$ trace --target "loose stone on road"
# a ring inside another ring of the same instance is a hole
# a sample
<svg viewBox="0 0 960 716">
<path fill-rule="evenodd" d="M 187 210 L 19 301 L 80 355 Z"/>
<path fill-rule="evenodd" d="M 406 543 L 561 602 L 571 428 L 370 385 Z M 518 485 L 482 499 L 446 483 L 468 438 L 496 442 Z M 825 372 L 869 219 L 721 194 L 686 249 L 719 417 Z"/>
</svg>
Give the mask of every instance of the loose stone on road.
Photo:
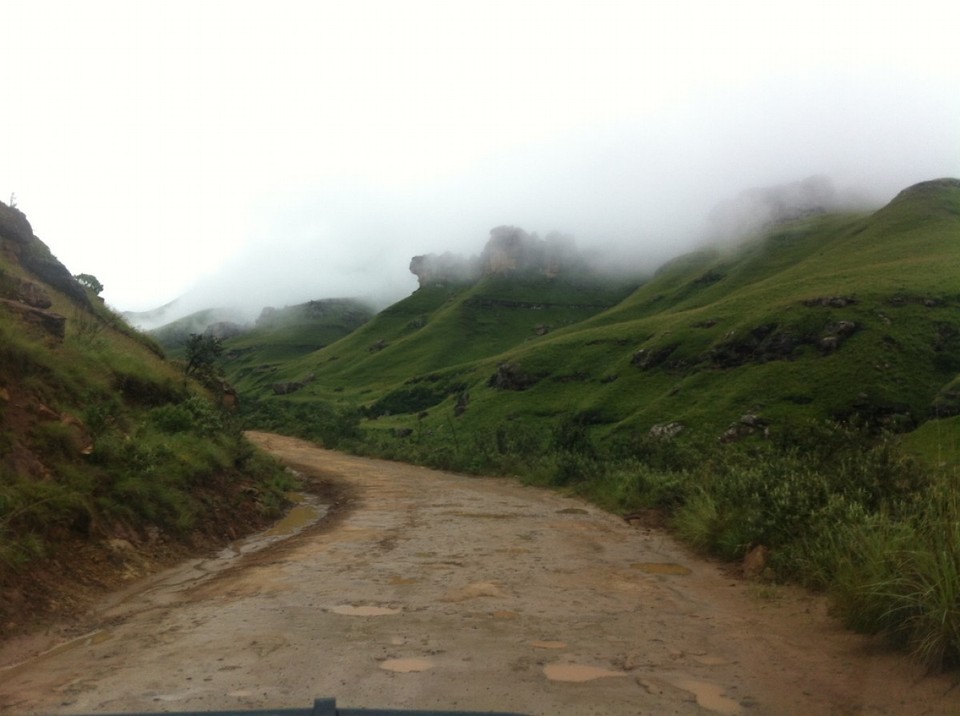
<svg viewBox="0 0 960 716">
<path fill-rule="evenodd" d="M 826 616 L 823 600 L 788 588 L 762 589 L 728 576 L 720 566 L 693 556 L 663 532 L 636 528 L 577 499 L 499 479 L 469 477 L 334 453 L 291 438 L 254 432 L 250 438 L 311 480 L 333 484 L 339 497 L 321 522 L 256 551 L 229 550 L 200 569 L 192 563 L 143 583 L 137 590 L 107 601 L 94 616 L 96 628 L 82 638 L 18 665 L 11 649 L 0 650 L 0 711 L 16 714 L 306 708 L 316 696 L 335 697 L 341 708 L 498 710 L 538 714 L 921 714 L 957 714 L 960 698 L 951 676 L 930 676 L 875 642 L 846 632 Z"/>
</svg>

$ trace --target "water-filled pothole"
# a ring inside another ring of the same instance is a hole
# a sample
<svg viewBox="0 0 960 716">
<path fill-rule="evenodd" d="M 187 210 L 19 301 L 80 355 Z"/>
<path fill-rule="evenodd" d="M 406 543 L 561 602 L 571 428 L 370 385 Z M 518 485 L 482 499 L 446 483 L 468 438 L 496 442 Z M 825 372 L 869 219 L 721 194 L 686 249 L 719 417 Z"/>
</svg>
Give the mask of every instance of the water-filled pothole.
<svg viewBox="0 0 960 716">
<path fill-rule="evenodd" d="M 228 559 L 260 550 L 272 543 L 292 537 L 322 519 L 329 510 L 329 506 L 321 503 L 319 497 L 309 493 L 289 492 L 286 497 L 294 504 L 287 513 L 269 528 L 255 535 L 233 543 L 222 550 L 217 556 L 222 559 Z"/>
</svg>

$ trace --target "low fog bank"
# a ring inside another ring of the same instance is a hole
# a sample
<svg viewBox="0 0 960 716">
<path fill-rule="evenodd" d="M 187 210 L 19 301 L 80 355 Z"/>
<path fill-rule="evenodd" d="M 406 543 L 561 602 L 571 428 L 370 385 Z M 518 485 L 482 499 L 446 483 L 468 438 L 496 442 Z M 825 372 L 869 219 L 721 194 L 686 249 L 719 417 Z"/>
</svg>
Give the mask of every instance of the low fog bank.
<svg viewBox="0 0 960 716">
<path fill-rule="evenodd" d="M 704 230 L 705 243 L 731 244 L 746 240 L 777 225 L 825 213 L 848 212 L 862 212 L 878 208 L 882 203 L 864 190 L 849 187 L 838 189 L 829 177 L 820 175 L 802 180 L 768 187 L 755 187 L 743 191 L 735 197 L 722 201 L 710 211 Z"/>
<path fill-rule="evenodd" d="M 533 191 L 524 203 L 520 191 L 510 214 L 530 220 L 491 227 L 490 218 L 497 213 L 489 193 L 479 195 L 476 204 L 442 197 L 443 192 L 398 196 L 345 187 L 323 190 L 324 203 L 316 203 L 303 198 L 276 203 L 261 218 L 260 236 L 173 302 L 152 311 L 126 314 L 141 329 L 150 330 L 200 311 L 216 309 L 218 319 L 251 325 L 266 307 L 280 308 L 326 298 L 352 298 L 379 310 L 407 296 L 432 278 L 474 279 L 493 270 L 534 267 L 545 272 L 575 269 L 609 274 L 613 278 L 648 275 L 680 254 L 709 245 L 731 245 L 778 224 L 825 212 L 873 210 L 891 198 L 874 189 L 839 186 L 828 176 L 816 175 L 804 179 L 748 189 L 711 198 L 721 200 L 708 204 L 706 195 L 694 198 L 689 188 L 671 196 L 660 187 L 660 194 L 637 195 L 634 225 L 623 218 L 628 210 L 616 200 L 601 220 L 571 214 L 569 205 L 550 201 Z M 536 222 L 552 212 L 582 230 L 582 236 L 551 228 L 541 232 Z M 466 191 L 468 187 L 458 186 L 446 190 Z"/>
<path fill-rule="evenodd" d="M 505 146 L 455 170 L 421 171 L 414 156 L 409 161 L 411 175 L 373 178 L 361 174 L 277 183 L 247 204 L 242 234 L 221 254 L 190 291 L 184 292 L 171 317 L 214 306 L 231 307 L 253 320 L 265 306 L 279 307 L 325 298 L 349 296 L 381 309 L 415 291 L 419 281 L 408 269 L 413 256 L 454 254 L 469 258 L 481 254 L 494 227 L 515 226 L 532 235 L 572 237 L 577 248 L 597 266 L 629 273 L 652 273 L 666 261 L 710 242 L 733 242 L 773 223 L 821 211 L 858 211 L 882 206 L 906 187 L 925 180 L 960 174 L 960 141 L 956 135 L 955 110 L 933 86 L 855 83 L 852 78 L 812 78 L 702 95 L 644 119 L 616 121 L 544 133 L 539 139 Z M 895 112 L 896 107 L 910 107 L 909 114 Z"/>
</svg>

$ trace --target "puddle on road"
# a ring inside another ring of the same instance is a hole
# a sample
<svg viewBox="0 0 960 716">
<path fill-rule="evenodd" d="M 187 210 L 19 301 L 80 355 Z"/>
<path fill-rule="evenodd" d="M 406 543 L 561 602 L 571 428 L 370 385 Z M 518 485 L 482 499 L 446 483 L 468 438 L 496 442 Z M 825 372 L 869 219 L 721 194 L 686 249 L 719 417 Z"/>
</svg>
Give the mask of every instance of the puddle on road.
<svg viewBox="0 0 960 716">
<path fill-rule="evenodd" d="M 614 671 L 592 666 L 576 664 L 552 664 L 544 666 L 543 672 L 550 681 L 581 683 L 603 678 L 629 676 L 623 671 Z"/>
<path fill-rule="evenodd" d="M 290 493 L 287 498 L 296 504 L 285 516 L 269 529 L 262 533 L 262 537 L 274 537 L 292 535 L 316 521 L 321 516 L 319 507 L 316 503 L 310 504 L 307 500 L 307 496 L 301 493 Z"/>
<path fill-rule="evenodd" d="M 389 671 L 397 673 L 412 673 L 425 671 L 431 669 L 434 664 L 430 661 L 425 659 L 409 658 L 397 658 L 395 659 L 388 659 L 380 664 L 380 668 Z"/>
<path fill-rule="evenodd" d="M 287 513 L 269 528 L 257 534 L 233 543 L 222 550 L 217 557 L 221 559 L 228 559 L 258 551 L 270 544 L 293 536 L 324 518 L 329 510 L 329 506 L 321 503 L 316 495 L 308 493 L 290 492 L 286 496 L 294 505 Z"/>
<path fill-rule="evenodd" d="M 398 608 L 364 605 L 357 606 L 351 605 L 340 605 L 329 608 L 329 611 L 336 614 L 350 616 L 380 616 L 395 615 L 401 613 L 402 609 Z"/>
<path fill-rule="evenodd" d="M 739 703 L 725 696 L 723 688 L 719 685 L 687 678 L 667 679 L 673 685 L 694 695 L 699 706 L 710 711 L 728 716 L 736 716 L 742 713 L 742 709 Z"/>
<path fill-rule="evenodd" d="M 691 570 L 683 565 L 672 563 L 654 563 L 634 563 L 630 565 L 632 569 L 637 569 L 646 573 L 666 575 L 687 575 L 691 574 Z"/>
</svg>

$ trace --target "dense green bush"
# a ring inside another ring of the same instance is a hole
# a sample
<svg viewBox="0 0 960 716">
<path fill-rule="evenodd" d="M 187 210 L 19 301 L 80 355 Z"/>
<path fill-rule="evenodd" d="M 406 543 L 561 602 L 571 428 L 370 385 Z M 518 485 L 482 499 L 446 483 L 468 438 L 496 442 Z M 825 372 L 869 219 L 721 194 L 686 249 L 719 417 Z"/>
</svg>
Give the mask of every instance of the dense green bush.
<svg viewBox="0 0 960 716">
<path fill-rule="evenodd" d="M 267 400 L 248 399 L 243 402 L 241 415 L 244 426 L 248 429 L 275 431 L 315 441 L 328 448 L 343 447 L 361 440 L 363 433 L 360 427 L 361 417 L 359 411 L 351 408 L 343 408 L 320 402 L 302 403 L 277 400 Z"/>
</svg>

